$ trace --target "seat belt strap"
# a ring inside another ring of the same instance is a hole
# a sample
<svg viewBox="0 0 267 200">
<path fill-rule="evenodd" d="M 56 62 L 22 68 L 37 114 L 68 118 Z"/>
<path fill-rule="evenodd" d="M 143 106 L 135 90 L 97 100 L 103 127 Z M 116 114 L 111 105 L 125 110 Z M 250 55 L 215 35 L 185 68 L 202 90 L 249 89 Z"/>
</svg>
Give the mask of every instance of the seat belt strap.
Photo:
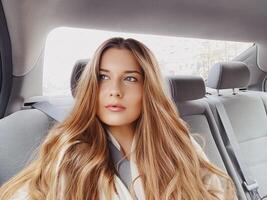
<svg viewBox="0 0 267 200">
<path fill-rule="evenodd" d="M 240 150 L 239 145 L 237 141 L 229 118 L 222 103 L 218 99 L 212 98 L 215 102 L 215 104 L 216 110 L 222 124 L 225 131 L 224 135 L 227 142 L 226 148 L 238 171 L 241 176 L 245 190 L 249 193 L 252 199 L 253 200 L 260 200 L 262 199 L 258 191 L 259 186 L 256 180 L 254 180 L 247 164 L 243 158 L 242 154 Z"/>
<path fill-rule="evenodd" d="M 70 110 L 71 106 L 62 106 L 54 105 L 50 103 L 47 101 L 40 101 L 42 102 L 37 102 L 32 104 L 31 107 L 39 110 L 55 120 L 59 122 L 62 122 L 65 118 L 69 112 L 69 108 Z"/>
</svg>

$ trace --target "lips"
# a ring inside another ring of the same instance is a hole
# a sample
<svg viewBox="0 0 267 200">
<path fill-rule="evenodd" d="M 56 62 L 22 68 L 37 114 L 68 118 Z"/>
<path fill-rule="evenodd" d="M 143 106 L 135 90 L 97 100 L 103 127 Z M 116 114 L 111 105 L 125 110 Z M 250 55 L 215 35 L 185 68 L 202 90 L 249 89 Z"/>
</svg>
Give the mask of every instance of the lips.
<svg viewBox="0 0 267 200">
<path fill-rule="evenodd" d="M 124 110 L 127 109 L 123 106 L 119 104 L 110 104 L 106 106 L 105 107 L 111 111 L 119 112 Z"/>
</svg>

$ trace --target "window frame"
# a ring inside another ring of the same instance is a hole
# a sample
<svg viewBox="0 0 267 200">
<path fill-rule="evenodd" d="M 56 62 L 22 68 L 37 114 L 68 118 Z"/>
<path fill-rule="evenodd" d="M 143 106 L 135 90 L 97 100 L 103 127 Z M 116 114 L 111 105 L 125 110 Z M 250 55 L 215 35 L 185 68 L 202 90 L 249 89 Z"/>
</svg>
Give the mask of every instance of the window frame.
<svg viewBox="0 0 267 200">
<path fill-rule="evenodd" d="M 10 37 L 8 29 L 5 15 L 3 7 L 2 2 L 0 2 L 0 118 L 4 118 L 6 110 L 11 92 L 12 86 L 12 66 L 13 68 L 12 61 L 12 54 Z"/>
</svg>

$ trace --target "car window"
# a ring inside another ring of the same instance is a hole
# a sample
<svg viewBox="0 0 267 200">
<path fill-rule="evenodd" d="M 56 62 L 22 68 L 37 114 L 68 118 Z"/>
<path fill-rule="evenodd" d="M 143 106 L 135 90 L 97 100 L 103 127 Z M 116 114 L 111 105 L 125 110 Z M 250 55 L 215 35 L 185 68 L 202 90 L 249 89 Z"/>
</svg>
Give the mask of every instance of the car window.
<svg viewBox="0 0 267 200">
<path fill-rule="evenodd" d="M 191 75 L 199 74 L 206 79 L 209 68 L 215 63 L 219 61 L 229 61 L 241 53 L 248 48 L 253 45 L 253 43 L 243 42 L 225 41 L 177 37 L 173 37 L 160 35 L 138 34 L 84 29 L 64 27 L 53 29 L 48 36 L 46 43 L 44 63 L 43 88 L 43 95 L 49 96 L 58 95 L 70 95 L 69 83 L 72 69 L 77 60 L 91 57 L 96 47 L 101 43 L 108 38 L 116 36 L 125 37 L 131 37 L 139 40 L 145 43 L 154 53 L 160 65 L 163 75 L 174 75 L 178 74 Z"/>
</svg>

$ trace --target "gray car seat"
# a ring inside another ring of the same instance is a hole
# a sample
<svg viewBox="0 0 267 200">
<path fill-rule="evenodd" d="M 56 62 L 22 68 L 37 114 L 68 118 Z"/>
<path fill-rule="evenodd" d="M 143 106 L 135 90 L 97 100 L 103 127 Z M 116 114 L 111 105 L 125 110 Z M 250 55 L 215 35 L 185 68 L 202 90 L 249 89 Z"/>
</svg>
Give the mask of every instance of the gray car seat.
<svg viewBox="0 0 267 200">
<path fill-rule="evenodd" d="M 34 159 L 40 145 L 50 129 L 57 121 L 62 121 L 71 109 L 73 104 L 73 97 L 71 96 L 65 97 L 33 97 L 25 101 L 22 110 L 16 112 L 0 120 L 0 186 L 20 171 Z M 88 60 L 81 60 L 75 64 L 74 70 L 71 79 L 71 91 L 73 94 L 76 80 L 80 75 L 83 68 L 86 64 Z"/>
<path fill-rule="evenodd" d="M 207 81 L 207 86 L 216 90 L 209 93 L 207 100 L 214 115 L 215 120 L 219 128 L 222 137 L 226 146 L 230 146 L 228 153 L 232 159 L 239 177 L 240 184 L 244 185 L 244 177 L 242 170 L 242 166 L 247 169 L 249 176 L 256 180 L 259 186 L 259 193 L 262 197 L 267 194 L 267 132 L 266 99 L 266 94 L 262 92 L 242 90 L 237 90 L 240 88 L 246 88 L 249 81 L 249 71 L 246 65 L 241 62 L 231 62 L 227 63 L 218 63 L 211 68 Z M 232 152 L 235 148 L 240 151 L 240 155 L 241 169 L 234 157 L 231 156 Z M 220 113 L 217 109 L 220 104 L 226 116 L 221 118 Z M 221 123 L 225 118 L 230 124 Z M 231 141 L 228 136 L 229 132 L 233 132 L 233 136 L 230 135 Z"/>
<path fill-rule="evenodd" d="M 205 100 L 206 89 L 205 87 L 204 80 L 199 76 L 172 76 L 168 78 L 170 86 L 170 91 L 173 99 L 179 111 L 180 116 L 188 125 L 190 130 L 193 134 L 198 133 L 204 140 L 205 145 L 203 148 L 207 156 L 212 163 L 216 165 L 223 170 L 227 171 L 233 180 L 236 185 L 238 198 L 240 200 L 245 200 L 246 198 L 245 194 L 240 184 L 236 173 L 233 169 L 233 166 L 228 156 L 222 140 L 220 136 L 219 130 L 215 121 L 212 113 L 208 104 Z M 202 140 L 195 137 L 200 144 L 204 144 Z"/>
<path fill-rule="evenodd" d="M 30 162 L 34 157 L 34 152 L 37 152 L 39 146 L 42 142 L 48 131 L 53 124 L 53 120 L 42 112 L 36 109 L 27 109 L 18 111 L 0 120 L 0 186 L 9 179 L 16 174 Z"/>
</svg>

